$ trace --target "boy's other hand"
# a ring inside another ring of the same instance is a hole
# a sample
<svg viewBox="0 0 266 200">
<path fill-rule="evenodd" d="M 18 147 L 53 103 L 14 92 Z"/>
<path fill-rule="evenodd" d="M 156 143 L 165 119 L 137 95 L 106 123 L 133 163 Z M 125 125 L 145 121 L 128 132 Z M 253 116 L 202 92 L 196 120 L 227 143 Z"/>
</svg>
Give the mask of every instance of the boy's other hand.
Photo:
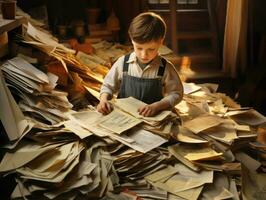
<svg viewBox="0 0 266 200">
<path fill-rule="evenodd" d="M 97 106 L 97 111 L 105 115 L 109 114 L 113 109 L 112 105 L 107 101 L 100 101 L 100 102 Z"/>
<path fill-rule="evenodd" d="M 145 117 L 151 117 L 157 114 L 158 110 L 157 106 L 155 105 L 157 104 L 149 104 L 151 105 L 146 105 L 142 107 L 141 106 L 138 110 L 139 114 Z"/>
</svg>

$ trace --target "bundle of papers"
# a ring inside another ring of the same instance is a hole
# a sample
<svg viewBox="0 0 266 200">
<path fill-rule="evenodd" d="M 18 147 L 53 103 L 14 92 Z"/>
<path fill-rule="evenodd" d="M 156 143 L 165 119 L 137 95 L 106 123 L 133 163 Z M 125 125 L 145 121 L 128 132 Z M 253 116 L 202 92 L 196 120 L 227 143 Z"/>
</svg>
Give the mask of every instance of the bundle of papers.
<svg viewBox="0 0 266 200">
<path fill-rule="evenodd" d="M 64 92 L 55 90 L 56 84 L 58 77 L 51 73 L 45 73 L 38 69 L 34 66 L 29 63 L 25 60 L 19 57 L 16 57 L 3 64 L 2 69 L 4 73 L 5 78 L 8 83 L 14 94 L 16 93 L 20 98 L 19 106 L 22 111 L 36 118 L 41 121 L 44 121 L 51 124 L 55 124 L 68 119 L 67 114 L 66 114 L 72 107 L 67 98 L 68 93 Z"/>
<path fill-rule="evenodd" d="M 205 200 L 218 199 L 237 199 L 239 200 L 238 196 L 236 183 L 234 179 L 232 177 L 225 175 L 227 174 L 216 173 L 213 180 L 212 184 L 208 184 L 204 189 L 201 196 L 203 197 L 201 198 Z"/>
<path fill-rule="evenodd" d="M 207 171 L 195 172 L 193 171 L 181 164 L 177 164 L 174 166 L 169 166 L 145 177 L 145 179 L 155 187 L 157 187 L 167 191 L 175 195 L 185 199 L 196 200 L 199 196 L 203 188 L 204 184 L 211 183 L 213 182 L 213 172 L 211 171 Z"/>
<path fill-rule="evenodd" d="M 77 141 L 52 144 L 40 145 L 36 143 L 28 143 L 22 142 L 15 153 L 6 154 L 0 164 L 0 172 L 15 170 L 18 175 L 17 180 L 17 185 L 12 194 L 11 198 L 18 198 L 30 196 L 34 198 L 41 195 L 49 199 L 67 199 L 71 197 L 77 197 L 81 194 L 91 198 L 99 198 L 103 196 L 106 191 L 112 191 L 114 187 L 119 184 L 117 176 L 112 164 L 112 159 L 108 153 L 103 151 L 102 147 L 105 144 L 96 140 L 85 149 L 84 143 Z"/>
<path fill-rule="evenodd" d="M 63 124 L 70 130 L 77 129 L 77 127 L 80 127 L 99 137 L 109 137 L 113 140 L 118 141 L 140 152 L 145 153 L 159 146 L 167 141 L 167 140 L 155 134 L 135 126 L 141 122 L 135 118 L 119 111 L 120 117 L 119 121 L 117 118 L 116 111 L 112 111 L 109 115 L 105 116 L 95 111 L 91 110 L 92 111 L 85 111 L 73 113 L 70 117 L 71 119 Z M 83 137 L 81 131 L 77 132 L 74 131 L 79 137 Z M 127 117 L 132 120 L 130 124 Z M 73 124 L 67 127 L 66 124 L 71 124 L 69 123 Z M 85 133 L 84 136 L 86 137 L 89 135 Z"/>
<path fill-rule="evenodd" d="M 143 177 L 152 173 L 166 166 L 165 161 L 167 160 L 168 156 L 164 151 L 164 149 L 157 148 L 152 150 L 145 154 L 141 153 L 138 152 L 128 148 L 124 148 L 120 147 L 120 149 L 116 149 L 118 150 L 112 152 L 111 154 L 114 158 L 114 165 L 117 172 L 120 178 L 121 183 L 134 182 L 143 179 Z"/>
<path fill-rule="evenodd" d="M 125 112 L 127 112 L 133 116 L 137 118 L 141 119 L 147 123 L 148 123 L 152 124 L 163 120 L 172 113 L 170 112 L 172 111 L 163 111 L 156 115 L 151 117 L 145 117 L 139 114 L 138 110 L 139 108 L 144 106 L 147 105 L 147 104 L 143 102 L 132 97 L 130 97 L 126 98 L 116 99 L 115 103 L 114 105 L 118 107 Z"/>
<path fill-rule="evenodd" d="M 113 63 L 120 57 L 123 55 L 127 54 L 128 52 L 132 51 L 132 46 L 127 46 L 119 44 L 115 44 L 102 40 L 104 41 L 96 42 L 98 43 L 93 43 L 92 45 L 95 50 L 95 54 L 96 56 L 102 58 L 100 59 L 106 60 L 104 61 L 111 64 Z"/>
<path fill-rule="evenodd" d="M 119 56 L 128 50 L 122 46 L 102 41 L 93 45 L 96 55 L 87 55 L 80 52 L 76 55 L 72 50 L 60 44 L 50 34 L 27 24 L 27 34 L 23 38 L 25 42 L 36 47 L 62 63 L 72 85 L 64 91 L 56 90 L 58 77 L 51 73 L 45 73 L 30 64 L 20 57 L 9 60 L 2 67 L 0 74 L 0 113 L 1 121 L 9 138 L 12 142 L 5 146 L 6 150 L 0 165 L 0 171 L 4 174 L 15 173 L 17 185 L 12 194 L 11 198 L 48 199 L 138 199 L 187 200 L 200 199 L 208 200 L 215 199 L 239 199 L 240 193 L 243 199 L 261 198 L 265 192 L 265 140 L 265 117 L 257 111 L 251 108 L 243 108 L 227 95 L 217 92 L 218 84 L 204 84 L 184 83 L 184 98 L 175 108 L 179 116 L 169 111 L 164 111 L 153 117 L 143 117 L 137 112 L 138 108 L 146 104 L 131 97 L 114 101 L 114 110 L 108 115 L 99 114 L 92 105 L 86 106 L 81 110 L 73 110 L 73 106 L 69 101 L 69 94 L 74 92 L 74 102 L 78 102 L 82 92 L 87 91 L 90 95 L 85 98 L 99 97 L 99 88 L 109 66 Z M 122 189 L 120 194 L 113 194 L 117 188 Z"/>
<path fill-rule="evenodd" d="M 25 60 L 19 57 L 15 57 L 3 64 L 2 68 L 2 72 L 3 70 L 5 76 L 9 83 L 17 87 L 20 91 L 28 93 L 32 93 L 35 91 L 41 92 L 53 90 L 56 85 L 57 78 L 54 74 L 49 74 L 50 76 L 47 75 L 29 63 Z"/>
<path fill-rule="evenodd" d="M 147 104 L 143 102 L 132 97 L 130 97 L 126 98 L 116 99 L 113 106 L 118 108 L 124 112 L 144 122 L 141 126 L 146 130 L 147 130 L 162 136 L 166 138 L 170 138 L 171 135 L 176 133 L 178 130 L 178 125 L 180 125 L 180 120 L 179 116 L 170 111 L 166 110 L 159 113 L 154 116 L 150 117 L 145 117 L 139 114 L 138 109 L 146 105 Z"/>
<path fill-rule="evenodd" d="M 24 115 L 18 106 L 17 103 L 14 98 L 9 89 L 2 73 L 2 71 L 0 71 L 0 88 L 1 92 L 0 99 L 0 118 L 3 125 L 8 138 L 11 141 L 17 140 L 26 134 L 31 130 L 32 126 L 32 124 L 28 121 L 26 119 Z"/>
</svg>

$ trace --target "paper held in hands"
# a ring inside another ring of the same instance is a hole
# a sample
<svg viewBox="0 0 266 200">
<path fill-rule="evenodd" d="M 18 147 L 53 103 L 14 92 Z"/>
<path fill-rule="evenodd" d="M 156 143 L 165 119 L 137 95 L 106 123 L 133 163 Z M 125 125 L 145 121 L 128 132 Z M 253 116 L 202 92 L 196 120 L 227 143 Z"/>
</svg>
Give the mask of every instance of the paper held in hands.
<svg viewBox="0 0 266 200">
<path fill-rule="evenodd" d="M 132 97 L 127 97 L 129 98 L 125 98 L 117 99 L 114 104 L 114 105 L 118 107 L 125 112 L 126 112 L 134 116 L 134 117 L 148 121 L 161 121 L 171 114 L 171 111 L 163 111 L 156 115 L 152 117 L 145 117 L 139 114 L 138 109 L 139 108 L 146 105 L 146 103 Z"/>
</svg>

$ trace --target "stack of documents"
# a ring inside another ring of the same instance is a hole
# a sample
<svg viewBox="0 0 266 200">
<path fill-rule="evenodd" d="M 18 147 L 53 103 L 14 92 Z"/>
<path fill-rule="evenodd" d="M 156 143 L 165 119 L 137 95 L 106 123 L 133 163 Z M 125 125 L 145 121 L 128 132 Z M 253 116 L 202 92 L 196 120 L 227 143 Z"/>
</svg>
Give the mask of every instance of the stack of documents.
<svg viewBox="0 0 266 200">
<path fill-rule="evenodd" d="M 43 29 L 39 27 L 34 27 L 31 23 L 27 23 L 29 24 L 25 25 L 26 31 L 22 36 L 24 42 L 40 50 L 45 53 L 49 56 L 54 58 L 61 63 L 59 67 L 63 66 L 64 74 L 68 75 L 68 76 L 75 88 L 86 88 L 86 95 L 89 96 L 89 103 L 95 105 L 95 98 L 98 99 L 99 95 L 100 88 L 104 78 L 112 64 L 117 60 L 117 58 L 131 51 L 132 48 L 124 45 L 116 44 L 111 43 L 106 41 L 100 41 L 97 43 L 92 44 L 94 50 L 94 54 L 89 55 L 83 52 L 78 52 L 59 43 L 57 38 L 53 37 L 50 33 Z M 75 103 L 73 100 L 74 107 L 80 102 L 82 101 L 82 96 L 73 94 L 75 97 Z M 74 81 L 77 79 L 79 81 Z"/>
<path fill-rule="evenodd" d="M 8 82 L 15 86 L 20 90 L 27 93 L 34 93 L 34 91 L 43 92 L 49 92 L 55 88 L 58 77 L 52 74 L 46 74 L 38 69 L 28 62 L 22 58 L 20 57 L 14 57 L 3 64 L 2 69 Z"/>
<path fill-rule="evenodd" d="M 213 181 L 213 171 L 202 171 L 198 173 L 193 171 L 181 164 L 176 164 L 173 166 L 169 166 L 165 168 L 155 172 L 145 177 L 146 180 L 155 187 L 161 188 L 162 189 L 176 196 L 186 199 L 197 200 L 205 184 L 214 182 Z"/>
<path fill-rule="evenodd" d="M 136 151 L 129 148 L 121 147 L 121 146 L 115 150 L 113 150 L 111 154 L 114 158 L 114 165 L 117 172 L 120 178 L 121 183 L 133 182 L 134 183 L 142 179 L 146 176 L 156 171 L 165 167 L 166 165 L 165 163 L 168 157 L 168 154 L 166 150 L 161 148 L 157 148 L 152 150 L 145 154 Z M 138 185 L 137 183 L 136 188 Z"/>
<path fill-rule="evenodd" d="M 78 112 L 71 114 L 70 119 L 64 123 L 65 127 L 70 130 L 76 133 L 80 137 L 87 137 L 89 133 L 95 135 L 99 137 L 108 137 L 125 145 L 140 152 L 145 153 L 161 145 L 167 141 L 167 140 L 149 131 L 144 130 L 140 127 L 136 127 L 141 121 L 119 110 L 114 109 L 109 115 L 104 116 L 96 111 L 92 110 Z M 78 126 L 81 129 L 87 130 L 88 133 L 80 131 L 76 131 L 73 129 L 77 129 Z"/>
<path fill-rule="evenodd" d="M 99 91 L 100 87 L 99 83 L 102 83 L 104 77 L 107 73 L 112 63 L 113 63 L 121 56 L 132 50 L 132 48 L 117 44 L 113 44 L 106 41 L 101 41 L 92 45 L 95 51 L 92 55 L 85 54 L 84 52 L 78 52 L 76 56 L 76 51 L 67 47 L 62 44 L 58 43 L 58 40 L 46 31 L 35 27 L 29 23 L 25 26 L 27 30 L 23 37 L 24 42 L 33 46 L 37 48 L 60 61 L 64 67 L 65 71 L 71 76 L 71 72 L 77 72 L 84 82 L 83 84 L 89 87 L 96 84 L 98 86 L 93 90 Z"/>
<path fill-rule="evenodd" d="M 114 110 L 108 115 L 99 114 L 92 105 L 82 109 L 74 111 L 68 95 L 76 92 L 75 87 L 90 93 L 89 99 L 93 96 L 97 98 L 99 94 L 99 87 L 107 70 L 106 63 L 115 61 L 116 57 L 126 51 L 121 46 L 103 42 L 94 45 L 96 55 L 86 55 L 80 53 L 76 56 L 74 51 L 65 47 L 49 34 L 41 31 L 28 24 L 25 42 L 36 47 L 61 62 L 69 76 L 69 82 L 73 81 L 65 92 L 56 90 L 57 77 L 50 73 L 46 74 L 21 58 L 17 57 L 6 62 L 2 67 L 0 74 L 0 117 L 8 136 L 12 143 L 5 146 L 7 150 L 0 164 L 0 173 L 5 174 L 15 173 L 17 184 L 10 198 L 49 199 L 136 199 L 140 197 L 144 199 L 181 200 L 201 199 L 205 200 L 222 199 L 238 199 L 241 194 L 243 199 L 264 199 L 265 193 L 265 150 L 266 141 L 265 126 L 266 118 L 257 111 L 251 108 L 243 108 L 233 100 L 225 94 L 217 93 L 217 84 L 204 84 L 184 83 L 185 94 L 183 99 L 175 108 L 179 116 L 169 111 L 164 111 L 153 117 L 144 117 L 139 115 L 137 111 L 144 103 L 132 98 L 119 99 L 114 102 Z M 118 187 L 123 190 L 120 194 L 114 194 Z M 82 95 L 76 93 L 77 98 Z"/>
<path fill-rule="evenodd" d="M 138 109 L 146 105 L 147 104 L 143 102 L 132 97 L 127 97 L 129 98 L 116 99 L 115 103 L 114 101 L 114 106 L 118 108 L 132 116 L 133 116 L 137 119 L 141 120 L 143 122 L 142 127 L 143 128 L 150 131 L 169 139 L 171 135 L 175 133 L 178 129 L 178 125 L 180 125 L 180 120 L 179 116 L 178 116 L 172 112 L 167 110 L 163 111 L 152 117 L 145 117 L 139 114 Z"/>
<path fill-rule="evenodd" d="M 124 45 L 116 43 L 115 44 L 104 40 L 97 42 L 92 44 L 92 45 L 95 50 L 95 55 L 103 60 L 105 60 L 105 63 L 109 63 L 110 67 L 112 63 L 113 63 L 120 57 L 123 55 L 127 54 L 128 52 L 132 51 L 132 46 Z"/>
<path fill-rule="evenodd" d="M 15 99 L 11 93 L 10 88 L 15 92 L 12 93 L 25 97 L 27 93 L 31 93 L 35 90 L 42 90 L 47 87 L 51 86 L 46 75 L 32 66 L 22 59 L 18 58 L 13 59 L 8 61 L 1 66 L 0 79 L 1 77 L 0 84 L 1 93 L 0 102 L 0 118 L 5 128 L 9 140 L 15 140 L 21 137 L 27 133 L 31 129 L 32 125 L 25 119 L 25 117 L 19 108 Z"/>
<path fill-rule="evenodd" d="M 112 164 L 113 162 L 111 156 L 101 148 L 106 145 L 102 142 L 95 140 L 93 144 L 86 144 L 78 141 L 49 144 L 42 145 L 35 143 L 23 141 L 16 149 L 15 153 L 6 153 L 0 165 L 0 172 L 8 172 L 12 171 L 18 174 L 16 178 L 17 185 L 12 194 L 11 198 L 20 198 L 29 196 L 33 198 L 37 198 L 41 196 L 47 199 L 63 199 L 76 198 L 77 196 L 95 199 L 102 197 L 107 191 L 113 191 L 114 187 L 120 183 Z"/>
<path fill-rule="evenodd" d="M 68 93 L 64 92 L 55 90 L 56 84 L 58 77 L 51 73 L 45 73 L 38 69 L 34 66 L 29 63 L 25 60 L 19 57 L 16 57 L 3 64 L 2 69 L 5 78 L 12 91 L 18 95 L 20 99 L 19 106 L 21 110 L 25 113 L 31 113 L 30 116 L 35 116 L 38 120 L 48 122 L 46 123 L 55 124 L 67 119 L 68 118 L 66 114 L 72 107 L 67 98 Z"/>
<path fill-rule="evenodd" d="M 236 144 L 244 139 L 251 141 L 255 139 L 256 135 L 253 128 L 266 122 L 266 118 L 255 110 L 248 108 L 242 108 L 227 96 L 216 92 L 216 87 L 214 85 L 202 84 L 200 89 L 194 90 L 184 90 L 190 92 L 185 95 L 183 101 L 176 106 L 180 114 L 183 124 L 177 137 L 180 142 L 191 144 L 204 144 L 202 143 L 210 144 L 217 151 L 223 154 L 224 159 L 233 161 L 234 160 L 232 152 L 230 152 L 231 149 L 235 149 Z"/>
</svg>

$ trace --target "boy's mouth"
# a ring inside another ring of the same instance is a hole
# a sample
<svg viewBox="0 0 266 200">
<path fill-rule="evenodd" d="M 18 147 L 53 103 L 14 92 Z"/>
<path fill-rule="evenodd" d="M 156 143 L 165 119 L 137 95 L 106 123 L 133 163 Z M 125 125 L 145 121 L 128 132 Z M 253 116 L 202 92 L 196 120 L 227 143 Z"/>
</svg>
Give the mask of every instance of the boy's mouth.
<svg viewBox="0 0 266 200">
<path fill-rule="evenodd" d="M 145 63 L 149 62 L 149 59 L 141 59 L 142 64 L 143 63 Z"/>
</svg>

